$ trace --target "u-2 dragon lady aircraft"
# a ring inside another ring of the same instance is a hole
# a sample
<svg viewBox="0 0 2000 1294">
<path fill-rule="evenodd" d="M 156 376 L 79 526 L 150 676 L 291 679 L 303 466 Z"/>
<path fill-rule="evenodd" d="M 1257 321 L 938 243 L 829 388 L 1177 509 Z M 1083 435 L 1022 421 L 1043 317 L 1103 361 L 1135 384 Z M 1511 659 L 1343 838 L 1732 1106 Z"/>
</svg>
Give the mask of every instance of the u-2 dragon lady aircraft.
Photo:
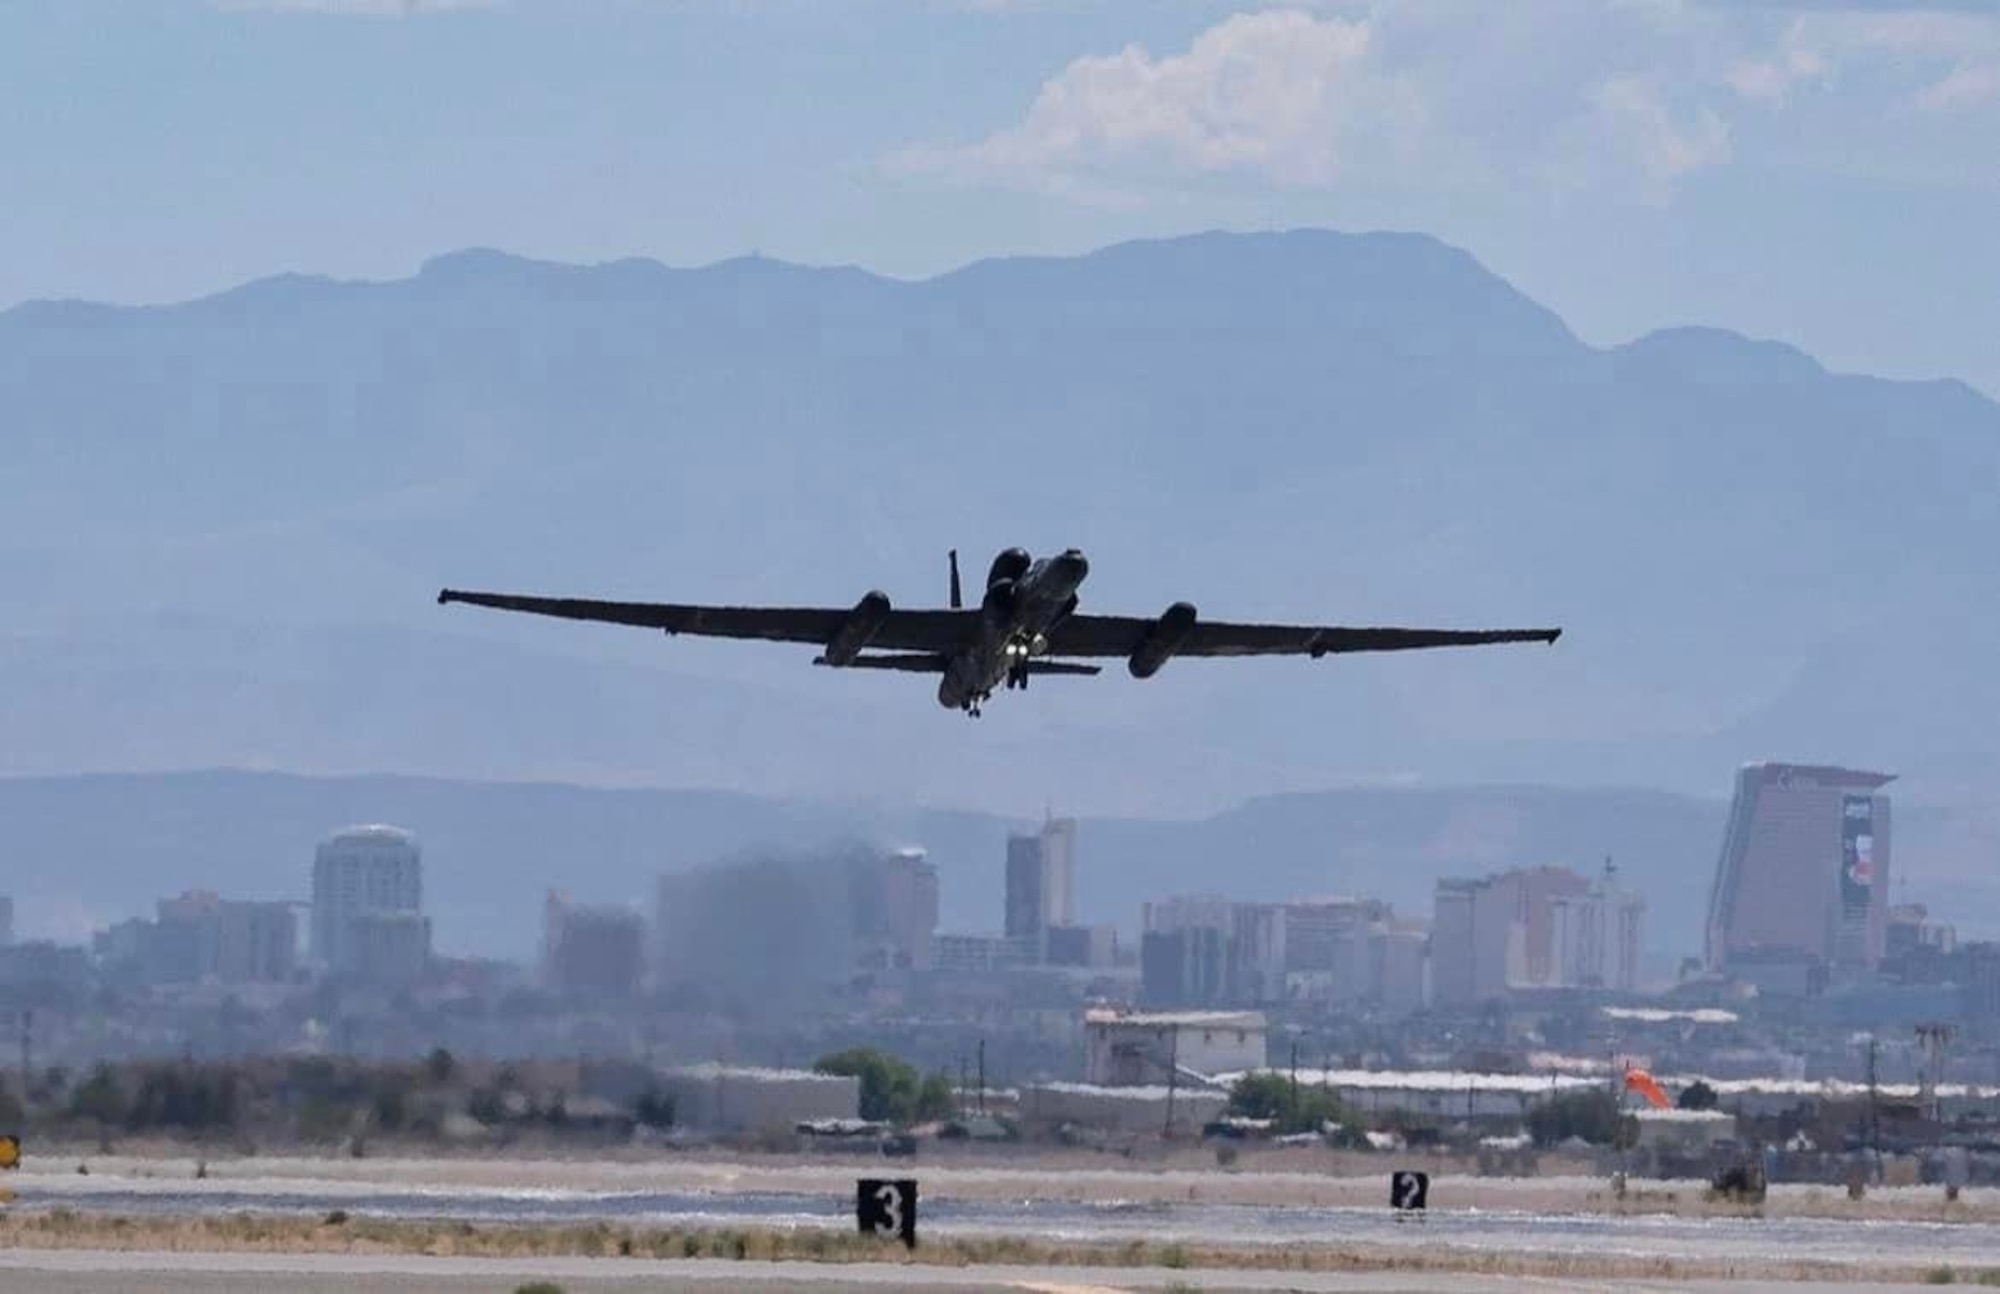
<svg viewBox="0 0 2000 1294">
<path fill-rule="evenodd" d="M 1252 624 L 1201 621 L 1193 604 L 1177 601 L 1156 618 L 1077 614 L 1079 588 L 1090 570 L 1084 555 L 1074 548 L 1037 561 L 1021 548 L 1009 548 L 993 559 L 980 607 L 964 608 L 956 552 L 950 554 L 950 608 L 897 611 L 881 591 L 870 591 L 851 608 L 732 607 L 620 602 L 442 590 L 437 601 L 706 636 L 815 644 L 822 648 L 815 665 L 939 674 L 938 703 L 976 717 L 996 687 L 1024 688 L 1035 675 L 1097 675 L 1102 667 L 1060 657 L 1126 658 L 1131 676 L 1149 679 L 1173 656 L 1307 655 L 1520 642 L 1555 642 L 1561 629 L 1464 630 Z"/>
</svg>

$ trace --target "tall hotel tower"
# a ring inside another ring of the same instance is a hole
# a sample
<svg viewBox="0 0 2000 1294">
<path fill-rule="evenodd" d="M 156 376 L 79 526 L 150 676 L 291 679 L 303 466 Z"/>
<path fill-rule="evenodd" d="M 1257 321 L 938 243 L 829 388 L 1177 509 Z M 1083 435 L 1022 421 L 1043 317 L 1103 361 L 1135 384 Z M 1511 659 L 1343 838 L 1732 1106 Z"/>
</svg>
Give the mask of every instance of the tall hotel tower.
<svg viewBox="0 0 2000 1294">
<path fill-rule="evenodd" d="M 1741 768 L 1710 897 L 1706 952 L 1709 967 L 1777 989 L 1803 992 L 1826 976 L 1874 969 L 1883 956 L 1889 901 L 1890 859 L 1890 802 L 1882 790 L 1894 776 L 1823 766 L 1758 763 Z"/>
</svg>

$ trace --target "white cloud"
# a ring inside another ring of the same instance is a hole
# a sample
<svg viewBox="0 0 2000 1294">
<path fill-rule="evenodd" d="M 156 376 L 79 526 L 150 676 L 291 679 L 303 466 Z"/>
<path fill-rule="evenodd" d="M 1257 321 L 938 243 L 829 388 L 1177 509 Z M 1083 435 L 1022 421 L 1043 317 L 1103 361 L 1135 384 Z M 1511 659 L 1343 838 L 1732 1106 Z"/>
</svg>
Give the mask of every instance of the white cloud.
<svg viewBox="0 0 2000 1294">
<path fill-rule="evenodd" d="M 1781 103 L 1795 84 L 1808 79 L 1828 83 L 1842 70 L 1864 74 L 1893 89 L 1891 102 L 1941 113 L 1972 109 L 2000 97 L 2000 15 L 1920 8 L 1893 12 L 1857 9 L 1802 16 L 1788 26 L 1775 51 L 1765 58 L 1740 64 L 1731 72 L 1731 83 L 1745 99 Z"/>
<path fill-rule="evenodd" d="M 1083 56 L 1057 68 L 1015 119 L 968 145 L 910 147 L 888 159 L 892 170 L 1120 203 L 1287 189 L 1374 194 L 1540 188 L 1553 196 L 1586 192 L 1662 203 L 1692 176 L 1729 164 L 1806 159 L 1806 165 L 1864 168 L 1885 163 L 1950 176 L 1967 170 L 1954 153 L 1976 145 L 1947 114 L 1968 115 L 2000 100 L 2000 15 L 1959 10 L 1691 0 L 1536 0 L 1531 4 L 1412 0 L 1291 0 L 1290 7 L 1224 16 L 1193 35 L 1184 48 L 1157 53 L 1139 45 Z M 1793 107 L 1782 122 L 1763 111 Z"/>
<path fill-rule="evenodd" d="M 1591 99 L 1612 139 L 1622 148 L 1644 177 L 1649 195 L 1660 200 L 1675 182 L 1704 167 L 1726 162 L 1732 156 L 1729 128 L 1716 112 L 1704 106 L 1676 112 L 1657 78 L 1621 77 L 1605 81 L 1593 90 Z"/>
<path fill-rule="evenodd" d="M 229 10 L 311 13 L 375 17 L 406 17 L 419 13 L 441 12 L 491 7 L 501 0 L 212 0 L 216 7 Z"/>
<path fill-rule="evenodd" d="M 1956 112 L 1984 105 L 2000 98 L 2000 63 L 1987 62 L 1961 65 L 1941 79 L 1918 93 L 1915 100 L 1919 107 L 1935 112 Z"/>
<path fill-rule="evenodd" d="M 1231 16 L 1197 35 L 1185 53 L 1157 57 L 1135 44 L 1113 55 L 1080 57 L 1042 86 L 1021 122 L 968 147 L 906 150 L 893 161 L 902 169 L 1072 191 L 1117 186 L 1168 176 L 1245 176 L 1286 188 L 1328 188 L 1338 184 L 1358 153 L 1378 156 L 1422 127 L 1423 107 L 1413 89 L 1385 72 L 1370 23 L 1280 10 Z"/>
<path fill-rule="evenodd" d="M 1787 101 L 1794 87 L 1807 82 L 1826 84 L 1830 78 L 1830 68 L 1824 56 L 1815 50 L 1794 45 L 1767 59 L 1741 61 L 1730 69 L 1725 79 L 1741 98 L 1768 104 L 1782 104 Z"/>
</svg>

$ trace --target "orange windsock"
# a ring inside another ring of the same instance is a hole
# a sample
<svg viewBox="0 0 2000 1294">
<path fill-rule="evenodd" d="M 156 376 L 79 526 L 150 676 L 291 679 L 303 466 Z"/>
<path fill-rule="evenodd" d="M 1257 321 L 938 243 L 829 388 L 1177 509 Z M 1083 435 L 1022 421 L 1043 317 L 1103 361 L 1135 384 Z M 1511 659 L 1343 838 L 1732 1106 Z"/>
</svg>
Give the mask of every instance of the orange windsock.
<svg viewBox="0 0 2000 1294">
<path fill-rule="evenodd" d="M 1659 1109 L 1671 1108 L 1671 1103 L 1660 1086 L 1647 1071 L 1629 1067 L 1625 1072 L 1624 1079 L 1625 1085 L 1628 1089 L 1639 1092 L 1652 1107 Z"/>
</svg>

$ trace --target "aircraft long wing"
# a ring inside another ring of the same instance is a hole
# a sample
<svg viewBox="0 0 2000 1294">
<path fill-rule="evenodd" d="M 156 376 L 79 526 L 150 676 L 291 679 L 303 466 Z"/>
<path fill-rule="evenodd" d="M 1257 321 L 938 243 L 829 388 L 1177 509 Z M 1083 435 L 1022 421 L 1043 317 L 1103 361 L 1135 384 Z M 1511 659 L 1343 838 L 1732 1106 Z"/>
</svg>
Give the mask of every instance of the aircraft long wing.
<svg viewBox="0 0 2000 1294">
<path fill-rule="evenodd" d="M 674 634 L 828 645 L 853 613 L 844 608 L 734 607 L 606 601 L 479 592 L 444 589 L 438 595 L 439 604 L 457 603 L 546 616 L 655 629 Z M 899 651 L 946 652 L 964 645 L 976 634 L 977 610 L 890 610 L 868 646 Z"/>
<path fill-rule="evenodd" d="M 1384 627 L 1298 626 L 1197 621 L 1173 656 L 1207 656 L 1306 655 L 1403 650 L 1520 642 L 1555 642 L 1562 629 L 1454 630 Z M 1076 615 L 1061 622 L 1050 635 L 1050 656 L 1128 656 L 1137 648 L 1158 622 L 1153 618 Z"/>
</svg>

